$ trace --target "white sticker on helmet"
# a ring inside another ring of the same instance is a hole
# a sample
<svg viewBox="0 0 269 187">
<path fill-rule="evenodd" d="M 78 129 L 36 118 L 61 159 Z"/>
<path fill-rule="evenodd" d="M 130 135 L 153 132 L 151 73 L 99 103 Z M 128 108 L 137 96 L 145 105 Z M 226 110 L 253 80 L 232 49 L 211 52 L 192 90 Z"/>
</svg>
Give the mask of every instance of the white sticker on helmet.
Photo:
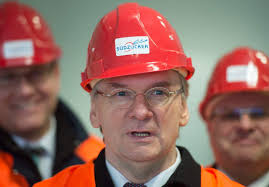
<svg viewBox="0 0 269 187">
<path fill-rule="evenodd" d="M 149 44 L 149 40 L 148 36 L 134 36 L 136 37 L 131 37 L 119 38 L 115 39 L 115 46 L 116 56 L 120 56 L 136 54 L 149 54 L 150 48 Z"/>
<path fill-rule="evenodd" d="M 226 73 L 226 78 L 227 82 L 245 82 L 250 86 L 254 86 L 257 84 L 258 78 L 258 72 L 257 67 L 252 63 L 254 62 L 251 62 L 247 65 L 234 65 L 227 68 Z"/>
<path fill-rule="evenodd" d="M 13 41 L 9 41 L 5 42 L 3 46 L 3 50 L 4 58 L 6 59 L 19 58 L 32 57 L 34 54 L 34 50 L 32 40 L 15 40 Z"/>
</svg>

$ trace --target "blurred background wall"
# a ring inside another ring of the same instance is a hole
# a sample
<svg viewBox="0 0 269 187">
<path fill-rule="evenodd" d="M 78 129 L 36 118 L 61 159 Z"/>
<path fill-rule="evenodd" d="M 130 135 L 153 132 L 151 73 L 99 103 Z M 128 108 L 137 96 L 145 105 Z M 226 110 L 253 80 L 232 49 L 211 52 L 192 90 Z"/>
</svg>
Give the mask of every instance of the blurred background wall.
<svg viewBox="0 0 269 187">
<path fill-rule="evenodd" d="M 195 74 L 190 81 L 190 95 L 188 104 L 191 116 L 188 125 L 181 129 L 180 136 L 177 142 L 178 145 L 183 145 L 189 148 L 197 161 L 204 165 L 210 164 L 213 160 L 205 126 L 198 113 L 198 106 L 204 95 L 209 77 L 216 61 L 225 53 L 238 46 L 247 45 L 262 50 L 269 55 L 269 0 L 226 0 L 226 1 L 214 0 L 136 0 L 140 4 L 154 8 L 164 15 L 177 31 L 185 51 L 187 55 L 191 57 L 196 70 Z M 119 4 L 128 1 L 120 0 L 20 0 L 23 2 L 37 9 L 49 23 L 54 34 L 56 40 L 63 50 L 63 56 L 61 60 L 62 85 L 60 94 L 79 116 L 87 129 L 91 132 L 101 136 L 99 129 L 92 129 L 89 119 L 90 101 L 89 96 L 80 86 L 80 74 L 84 69 L 86 61 L 87 46 L 94 28 L 98 21 L 104 14 L 113 9 Z"/>
</svg>

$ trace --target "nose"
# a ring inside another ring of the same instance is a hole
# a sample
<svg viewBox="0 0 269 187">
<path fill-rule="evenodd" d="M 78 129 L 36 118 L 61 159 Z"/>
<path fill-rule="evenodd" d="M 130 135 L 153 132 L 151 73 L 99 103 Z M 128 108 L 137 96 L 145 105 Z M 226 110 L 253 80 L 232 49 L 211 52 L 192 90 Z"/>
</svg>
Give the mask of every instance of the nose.
<svg viewBox="0 0 269 187">
<path fill-rule="evenodd" d="M 27 96 L 31 95 L 34 91 L 34 87 L 32 83 L 31 84 L 29 80 L 26 80 L 28 79 L 24 76 L 20 76 L 20 78 L 18 78 L 17 85 L 15 91 L 17 95 L 23 96 Z"/>
<path fill-rule="evenodd" d="M 244 130 L 248 130 L 252 129 L 253 125 L 252 123 L 253 123 L 249 115 L 250 114 L 242 114 L 240 118 L 240 128 Z"/>
<path fill-rule="evenodd" d="M 150 108 L 148 103 L 145 98 L 143 94 L 138 94 L 134 99 L 134 101 L 128 114 L 129 118 L 134 118 L 140 120 L 145 120 L 150 119 L 153 115 L 153 113 Z"/>
</svg>

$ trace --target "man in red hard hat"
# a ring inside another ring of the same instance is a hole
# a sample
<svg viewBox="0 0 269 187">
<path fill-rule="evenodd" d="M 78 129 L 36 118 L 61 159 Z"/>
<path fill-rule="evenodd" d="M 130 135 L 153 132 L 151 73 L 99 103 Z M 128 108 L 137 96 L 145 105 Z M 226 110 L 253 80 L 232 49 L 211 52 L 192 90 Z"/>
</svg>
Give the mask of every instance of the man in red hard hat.
<svg viewBox="0 0 269 187">
<path fill-rule="evenodd" d="M 234 180 L 249 187 L 265 186 L 269 186 L 269 93 L 269 60 L 267 55 L 260 51 L 247 47 L 239 47 L 224 55 L 217 64 L 208 83 L 208 88 L 205 97 L 200 105 L 200 112 L 202 117 L 206 123 L 216 161 L 214 167 L 222 171 Z"/>
<path fill-rule="evenodd" d="M 124 187 L 137 186 L 141 187 L 180 186 L 192 187 L 233 186 L 242 186 L 233 182 L 220 172 L 213 169 L 206 169 L 197 164 L 185 147 L 176 147 L 176 140 L 179 135 L 179 129 L 187 124 L 189 117 L 188 107 L 186 101 L 188 94 L 187 80 L 193 75 L 194 71 L 190 58 L 186 57 L 177 34 L 166 19 L 158 12 L 150 8 L 133 3 L 126 3 L 120 5 L 114 10 L 105 15 L 97 25 L 89 43 L 87 64 L 85 70 L 82 74 L 82 87 L 91 94 L 91 108 L 90 117 L 93 127 L 101 128 L 106 146 L 95 161 L 82 165 L 74 166 L 61 172 L 54 177 L 37 184 L 36 187 L 54 186 L 101 187 L 109 186 Z"/>
<path fill-rule="evenodd" d="M 0 4 L 0 113 L 0 150 L 10 155 L 14 161 L 13 169 L 18 173 L 24 176 L 30 185 L 49 177 L 68 166 L 75 164 L 83 163 L 96 157 L 103 146 L 103 143 L 93 136 L 89 136 L 77 118 L 72 112 L 58 97 L 60 81 L 60 73 L 58 61 L 61 56 L 61 50 L 55 43 L 51 32 L 47 24 L 38 12 L 30 7 L 15 1 L 8 1 Z"/>
</svg>

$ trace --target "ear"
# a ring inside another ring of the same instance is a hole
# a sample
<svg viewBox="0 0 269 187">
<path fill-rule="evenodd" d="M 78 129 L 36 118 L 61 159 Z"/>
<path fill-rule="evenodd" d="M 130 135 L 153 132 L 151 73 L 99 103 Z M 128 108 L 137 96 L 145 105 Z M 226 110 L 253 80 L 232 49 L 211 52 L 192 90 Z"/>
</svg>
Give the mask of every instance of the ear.
<svg viewBox="0 0 269 187">
<path fill-rule="evenodd" d="M 208 119 L 206 119 L 205 122 L 206 127 L 208 132 L 211 132 L 213 129 L 213 125 L 215 124 L 211 124 L 213 123 Z"/>
<path fill-rule="evenodd" d="M 189 119 L 189 111 L 188 109 L 186 100 L 182 100 L 182 106 L 180 114 L 180 117 L 179 126 L 183 127 L 184 126 L 188 123 Z"/>
<path fill-rule="evenodd" d="M 205 108 L 204 111 L 205 122 L 208 132 L 210 132 L 214 129 L 211 128 L 214 128 L 214 124 L 211 123 L 213 123 L 212 120 L 212 115 L 213 111 L 217 104 L 218 100 L 218 98 L 222 98 L 220 96 L 216 98 L 209 102 Z"/>
<path fill-rule="evenodd" d="M 96 111 L 96 107 L 95 102 L 91 102 L 91 106 L 90 117 L 91 125 L 95 128 L 100 128 L 101 126 L 99 120 L 98 115 Z"/>
<path fill-rule="evenodd" d="M 54 62 L 52 63 L 56 63 L 55 66 L 55 67 L 54 71 L 56 76 L 59 77 L 60 77 L 61 72 L 60 71 L 60 66 L 59 62 Z"/>
</svg>

